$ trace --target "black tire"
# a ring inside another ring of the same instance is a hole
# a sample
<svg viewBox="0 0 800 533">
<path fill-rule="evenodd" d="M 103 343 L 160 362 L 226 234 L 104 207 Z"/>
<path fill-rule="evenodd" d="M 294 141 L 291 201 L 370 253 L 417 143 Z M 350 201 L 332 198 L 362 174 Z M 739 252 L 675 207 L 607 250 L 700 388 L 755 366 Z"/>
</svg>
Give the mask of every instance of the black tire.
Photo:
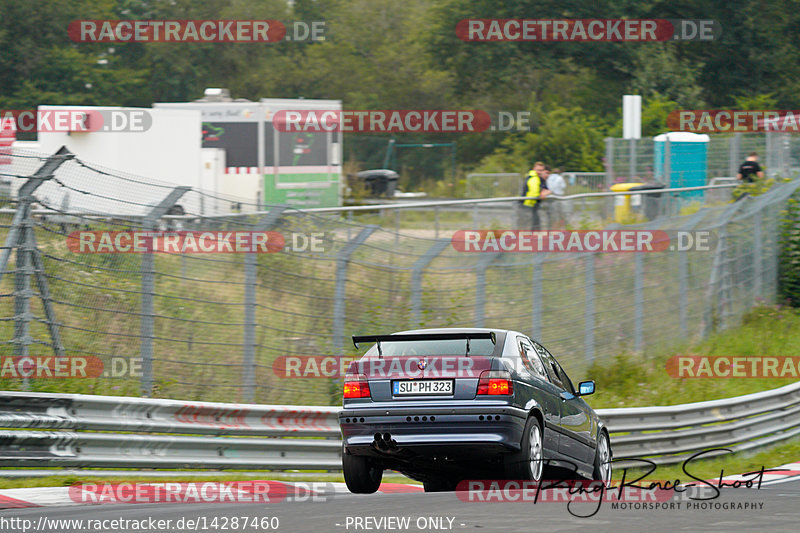
<svg viewBox="0 0 800 533">
<path fill-rule="evenodd" d="M 363 456 L 351 455 L 343 452 L 342 461 L 344 478 L 348 489 L 353 493 L 370 494 L 376 492 L 381 484 L 383 469 L 377 461 L 371 458 Z"/>
<path fill-rule="evenodd" d="M 611 464 L 612 454 L 610 444 L 610 439 L 604 431 L 600 433 L 596 450 L 593 473 L 593 480 L 601 481 L 606 485 L 610 482 L 612 473 L 612 462 Z"/>
<path fill-rule="evenodd" d="M 459 480 L 446 477 L 434 478 L 423 482 L 424 492 L 451 492 L 456 490 Z"/>
<path fill-rule="evenodd" d="M 510 479 L 530 481 L 542 481 L 544 467 L 543 444 L 543 433 L 541 425 L 536 417 L 530 416 L 526 422 L 521 443 L 520 451 L 507 455 L 505 462 L 505 479 Z"/>
</svg>

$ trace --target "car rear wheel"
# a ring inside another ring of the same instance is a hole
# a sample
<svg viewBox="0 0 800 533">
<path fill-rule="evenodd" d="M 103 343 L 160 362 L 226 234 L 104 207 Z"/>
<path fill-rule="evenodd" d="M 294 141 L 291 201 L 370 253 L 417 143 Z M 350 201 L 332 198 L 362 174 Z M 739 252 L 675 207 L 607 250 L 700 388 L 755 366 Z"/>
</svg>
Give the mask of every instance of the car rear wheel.
<svg viewBox="0 0 800 533">
<path fill-rule="evenodd" d="M 517 452 L 510 454 L 507 458 L 505 472 L 507 479 L 513 479 L 531 481 L 541 481 L 544 463 L 543 450 L 543 435 L 541 426 L 538 420 L 534 417 L 529 417 L 526 423 L 521 444 L 521 449 Z"/>
<path fill-rule="evenodd" d="M 381 484 L 383 469 L 377 461 L 368 457 L 352 455 L 347 454 L 343 450 L 342 461 L 344 478 L 347 488 L 353 493 L 362 493 L 366 494 L 376 492 Z"/>
<path fill-rule="evenodd" d="M 598 441 L 594 464 L 593 479 L 602 481 L 605 486 L 610 482 L 612 474 L 611 451 L 609 437 L 605 432 L 601 432 Z"/>
</svg>

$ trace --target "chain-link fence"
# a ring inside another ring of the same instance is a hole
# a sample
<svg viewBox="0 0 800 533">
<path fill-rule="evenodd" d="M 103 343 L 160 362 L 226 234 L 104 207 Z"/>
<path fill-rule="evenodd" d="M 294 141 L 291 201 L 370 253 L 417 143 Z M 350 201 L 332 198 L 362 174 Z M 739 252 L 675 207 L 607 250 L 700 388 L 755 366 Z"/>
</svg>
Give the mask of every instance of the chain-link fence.
<svg viewBox="0 0 800 533">
<path fill-rule="evenodd" d="M 692 162 L 691 171 L 702 176 L 703 182 L 715 177 L 735 177 L 741 164 L 750 153 L 757 152 L 767 177 L 795 178 L 800 172 L 800 142 L 795 134 L 769 132 L 761 133 L 709 134 L 702 156 Z M 659 140 L 660 136 L 656 138 L 633 139 L 607 138 L 605 162 L 609 182 L 659 181 L 676 182 L 681 185 L 690 185 L 681 181 L 692 179 L 689 173 L 685 177 L 680 174 L 684 169 L 678 167 L 671 169 L 670 144 L 673 151 L 683 144 L 679 141 Z"/>
<path fill-rule="evenodd" d="M 414 227 L 414 217 L 404 215 L 402 226 L 389 208 L 353 216 L 330 210 L 299 211 L 278 205 L 257 213 L 210 216 L 201 214 L 212 197 L 201 191 L 174 187 L 90 165 L 63 153 L 53 156 L 15 155 L 19 175 L 10 176 L 17 200 L 13 209 L 0 210 L 0 333 L 0 388 L 119 395 L 149 395 L 185 399 L 294 404 L 337 403 L 341 385 L 326 356 L 353 356 L 349 335 L 383 333 L 418 327 L 483 326 L 521 330 L 544 342 L 573 375 L 580 376 L 592 361 L 611 357 L 623 350 L 643 352 L 668 347 L 735 323 L 758 298 L 773 300 L 776 288 L 777 228 L 780 209 L 800 181 L 779 184 L 765 194 L 679 216 L 663 217 L 630 228 L 709 230 L 716 236 L 714 250 L 652 253 L 462 253 L 451 244 L 452 229 L 485 227 L 470 208 L 454 214 L 449 230 L 433 228 L 431 210 L 416 213 L 425 226 Z M 218 242 L 231 233 L 280 235 L 286 246 L 276 253 L 233 253 Z M 135 236 L 181 235 L 181 246 L 156 253 L 125 253 Z M 52 375 L 60 359 L 82 358 L 82 374 Z M 213 235 L 207 249 L 186 247 L 189 233 L 202 240 L 200 232 Z M 97 209 L 62 210 L 65 194 Z M 303 356 L 304 368 L 287 373 L 286 356 Z"/>
</svg>

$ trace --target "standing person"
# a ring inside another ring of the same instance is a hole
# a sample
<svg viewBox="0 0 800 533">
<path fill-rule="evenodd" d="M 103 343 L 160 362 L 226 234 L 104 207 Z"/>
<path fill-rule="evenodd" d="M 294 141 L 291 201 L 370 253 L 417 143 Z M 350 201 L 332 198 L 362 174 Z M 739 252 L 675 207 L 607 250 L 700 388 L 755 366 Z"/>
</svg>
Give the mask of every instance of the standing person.
<svg viewBox="0 0 800 533">
<path fill-rule="evenodd" d="M 564 208 L 563 201 L 552 200 L 547 202 L 548 212 L 548 220 L 550 229 L 562 229 L 565 225 Z M 560 168 L 554 168 L 546 180 L 547 187 L 555 196 L 563 196 L 566 191 L 566 183 L 564 179 L 560 174 Z M 545 170 L 549 171 L 548 166 Z"/>
<path fill-rule="evenodd" d="M 760 179 L 764 179 L 764 174 L 758 162 L 758 156 L 757 152 L 751 152 L 745 161 L 740 167 L 737 175 L 737 179 L 744 182 L 751 183 L 754 181 L 753 176 L 755 175 Z"/>
<path fill-rule="evenodd" d="M 531 218 L 531 229 L 537 232 L 540 228 L 540 216 L 539 209 L 541 200 L 550 194 L 545 179 L 539 175 L 546 170 L 543 162 L 537 161 L 529 172 L 525 184 L 523 195 L 528 198 L 522 204 L 530 208 Z"/>
</svg>

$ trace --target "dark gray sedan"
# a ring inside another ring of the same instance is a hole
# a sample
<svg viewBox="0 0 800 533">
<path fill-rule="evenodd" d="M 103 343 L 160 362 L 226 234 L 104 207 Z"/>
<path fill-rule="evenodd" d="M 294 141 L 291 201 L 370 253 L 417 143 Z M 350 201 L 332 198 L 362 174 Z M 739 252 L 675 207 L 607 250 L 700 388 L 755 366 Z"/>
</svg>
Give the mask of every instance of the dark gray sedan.
<svg viewBox="0 0 800 533">
<path fill-rule="evenodd" d="M 462 479 L 491 479 L 542 480 L 545 467 L 561 477 L 576 476 L 608 482 L 611 477 L 611 451 L 608 433 L 599 417 L 581 397 L 594 393 L 594 381 L 583 381 L 576 389 L 557 361 L 546 349 L 520 332 L 490 329 L 425 329 L 386 335 L 352 337 L 355 345 L 374 343 L 361 359 L 350 364 L 344 385 L 343 410 L 338 414 L 343 438 L 343 472 L 348 489 L 356 493 L 372 493 L 378 489 L 384 469 L 392 469 L 423 482 L 426 491 L 453 490 Z"/>
</svg>

